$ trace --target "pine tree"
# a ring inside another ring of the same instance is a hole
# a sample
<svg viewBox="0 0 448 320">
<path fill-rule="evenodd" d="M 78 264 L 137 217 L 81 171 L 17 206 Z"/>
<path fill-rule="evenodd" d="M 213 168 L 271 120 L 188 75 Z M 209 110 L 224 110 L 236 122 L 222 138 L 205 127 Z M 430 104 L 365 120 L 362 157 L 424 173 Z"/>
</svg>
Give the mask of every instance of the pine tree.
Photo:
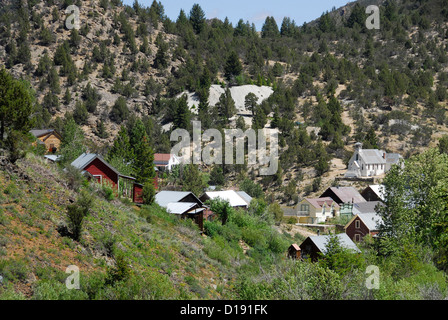
<svg viewBox="0 0 448 320">
<path fill-rule="evenodd" d="M 184 96 L 174 102 L 176 103 L 176 104 L 173 122 L 173 130 L 178 129 L 186 129 L 190 128 L 190 123 L 191 113 L 188 106 L 187 101 L 185 96 Z"/>
<path fill-rule="evenodd" d="M 154 155 L 153 149 L 151 147 L 149 139 L 145 133 L 143 139 L 138 146 L 134 147 L 135 158 L 134 167 L 136 174 L 137 182 L 144 184 L 153 183 L 153 179 L 155 178 Z"/>
<path fill-rule="evenodd" d="M 109 135 L 106 129 L 104 122 L 102 120 L 98 122 L 97 121 L 97 125 L 96 132 L 95 132 L 97 136 L 103 139 L 106 139 L 110 136 Z"/>
<path fill-rule="evenodd" d="M 161 70 L 167 69 L 168 65 L 168 45 L 163 39 L 162 33 L 159 33 L 156 39 L 156 45 L 158 49 L 157 52 L 156 56 L 154 60 L 154 68 Z"/>
<path fill-rule="evenodd" d="M 73 117 L 75 121 L 78 125 L 86 125 L 89 115 L 88 111 L 84 103 L 83 103 L 79 101 L 76 104 L 75 109 L 73 113 Z"/>
<path fill-rule="evenodd" d="M 19 140 L 26 141 L 24 135 L 32 128 L 34 120 L 32 117 L 35 109 L 34 102 L 34 98 L 28 84 L 23 81 L 15 80 L 3 67 L 0 70 L 0 144 L 6 142 L 12 157 L 11 159 L 14 163 L 22 154 L 19 149 L 22 149 L 22 144 L 18 144 Z"/>
<path fill-rule="evenodd" d="M 367 14 L 365 13 L 365 9 L 358 3 L 357 2 L 354 6 L 352 11 L 346 23 L 347 27 L 352 28 L 356 25 L 357 25 L 362 28 L 360 29 L 365 29 L 365 23 L 367 18 Z"/>
<path fill-rule="evenodd" d="M 86 151 L 86 147 L 84 134 L 81 128 L 76 124 L 75 120 L 70 116 L 65 122 L 62 132 L 62 137 L 60 153 L 61 153 L 61 164 L 68 164 L 77 158 Z"/>
<path fill-rule="evenodd" d="M 132 146 L 131 148 L 130 139 L 126 127 L 122 125 L 114 141 L 111 149 L 108 153 L 107 158 L 110 162 L 113 158 L 121 159 L 127 163 L 134 159 L 134 152 Z"/>
<path fill-rule="evenodd" d="M 280 34 L 277 23 L 276 22 L 274 17 L 272 17 L 268 16 L 266 19 L 264 24 L 262 28 L 262 38 L 274 38 L 279 36 Z"/>
<path fill-rule="evenodd" d="M 112 108 L 110 115 L 111 119 L 117 123 L 121 123 L 126 120 L 129 116 L 130 111 L 129 110 L 127 106 L 126 99 L 123 97 L 119 97 L 116 101 Z"/>
<path fill-rule="evenodd" d="M 236 110 L 235 103 L 231 95 L 231 91 L 228 87 L 225 92 L 220 96 L 219 101 L 216 106 L 217 111 L 220 118 L 218 121 L 222 122 L 225 125 L 227 125 L 232 117 L 236 114 Z"/>
<path fill-rule="evenodd" d="M 258 104 L 258 100 L 257 96 L 253 93 L 252 92 L 248 94 L 247 94 L 245 98 L 245 107 L 252 112 L 252 116 L 253 115 L 255 114 L 255 110 Z"/>
<path fill-rule="evenodd" d="M 190 21 L 193 27 L 194 32 L 197 34 L 201 33 L 205 26 L 206 19 L 205 18 L 205 14 L 199 4 L 194 4 L 190 12 Z"/>
<path fill-rule="evenodd" d="M 203 180 L 202 174 L 201 173 L 198 168 L 198 166 L 193 164 L 190 164 L 185 167 L 184 176 L 182 180 L 183 182 L 183 190 L 185 191 L 189 191 L 196 195 L 202 195 L 206 186 Z"/>
<path fill-rule="evenodd" d="M 234 77 L 240 75 L 243 69 L 237 53 L 233 50 L 229 55 L 226 61 L 226 63 L 224 68 L 225 76 L 229 81 Z"/>
<path fill-rule="evenodd" d="M 370 127 L 363 141 L 363 147 L 366 149 L 379 149 L 379 145 L 377 136 L 373 127 Z"/>
</svg>

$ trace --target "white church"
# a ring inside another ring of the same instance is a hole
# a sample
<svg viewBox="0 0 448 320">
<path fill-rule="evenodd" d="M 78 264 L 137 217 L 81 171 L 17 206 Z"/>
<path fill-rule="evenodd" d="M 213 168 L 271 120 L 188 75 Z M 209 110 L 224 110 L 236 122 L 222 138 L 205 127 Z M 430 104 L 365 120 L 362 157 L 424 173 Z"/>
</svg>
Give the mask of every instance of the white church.
<svg viewBox="0 0 448 320">
<path fill-rule="evenodd" d="M 398 164 L 402 158 L 402 156 L 396 153 L 386 153 L 385 151 L 376 149 L 362 149 L 362 143 L 355 143 L 355 150 L 354 154 L 350 160 L 348 165 L 348 169 L 345 175 L 345 178 L 362 178 L 382 176 L 389 171 L 394 164 Z"/>
</svg>

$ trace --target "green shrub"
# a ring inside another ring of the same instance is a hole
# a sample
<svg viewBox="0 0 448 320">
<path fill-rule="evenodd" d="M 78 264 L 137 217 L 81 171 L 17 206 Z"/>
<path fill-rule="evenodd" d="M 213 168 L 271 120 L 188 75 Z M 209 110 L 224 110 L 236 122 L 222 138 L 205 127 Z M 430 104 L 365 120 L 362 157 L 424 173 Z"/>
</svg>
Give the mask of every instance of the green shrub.
<svg viewBox="0 0 448 320">
<path fill-rule="evenodd" d="M 27 263 L 23 260 L 19 259 L 11 259 L 7 260 L 1 259 L 0 262 L 0 267 L 1 273 L 5 280 L 10 281 L 15 281 L 17 280 L 22 281 L 26 280 L 29 272 L 29 268 Z"/>
<path fill-rule="evenodd" d="M 258 247 L 265 248 L 266 246 L 266 240 L 264 235 L 262 231 L 258 229 L 255 229 L 246 227 L 242 229 L 242 238 L 249 246 L 254 247 Z"/>
<path fill-rule="evenodd" d="M 286 252 L 290 244 L 288 243 L 286 239 L 276 232 L 272 231 L 269 237 L 268 244 L 268 249 L 273 252 L 279 254 Z"/>
<path fill-rule="evenodd" d="M 70 230 L 71 230 L 72 236 L 75 241 L 79 241 L 81 237 L 83 224 L 83 221 L 85 217 L 84 212 L 82 208 L 76 205 L 68 205 L 67 208 L 67 217 Z"/>
<path fill-rule="evenodd" d="M 111 201 L 115 199 L 115 196 L 114 191 L 111 187 L 104 185 L 103 185 L 102 189 L 105 195 L 105 199 L 108 201 Z"/>
<path fill-rule="evenodd" d="M 105 281 L 106 285 L 113 285 L 118 282 L 126 280 L 130 275 L 130 269 L 127 262 L 124 257 L 123 254 L 119 253 L 115 258 L 115 266 L 113 267 L 108 267 Z"/>
<path fill-rule="evenodd" d="M 84 292 L 80 290 L 72 289 L 68 289 L 65 284 L 54 280 L 46 280 L 44 281 L 40 281 L 35 285 L 34 294 L 32 298 L 34 300 L 88 300 L 88 295 Z"/>
<path fill-rule="evenodd" d="M 212 222 L 207 220 L 205 221 L 204 222 L 204 231 L 206 235 L 210 237 L 214 237 L 222 233 L 222 225 L 214 221 Z"/>
<path fill-rule="evenodd" d="M 0 285 L 0 301 L 5 300 L 24 300 L 26 299 L 24 295 L 22 293 L 18 292 L 16 292 L 13 286 L 14 285 L 9 285 L 3 288 Z"/>
<path fill-rule="evenodd" d="M 227 241 L 231 242 L 235 242 L 239 241 L 242 237 L 242 233 L 238 226 L 231 222 L 229 224 L 228 222 L 225 226 L 224 225 L 220 231 L 220 233 Z"/>
<path fill-rule="evenodd" d="M 148 182 L 144 184 L 142 195 L 143 201 L 145 205 L 151 205 L 154 203 L 155 199 L 156 191 L 153 183 L 152 182 Z"/>
</svg>

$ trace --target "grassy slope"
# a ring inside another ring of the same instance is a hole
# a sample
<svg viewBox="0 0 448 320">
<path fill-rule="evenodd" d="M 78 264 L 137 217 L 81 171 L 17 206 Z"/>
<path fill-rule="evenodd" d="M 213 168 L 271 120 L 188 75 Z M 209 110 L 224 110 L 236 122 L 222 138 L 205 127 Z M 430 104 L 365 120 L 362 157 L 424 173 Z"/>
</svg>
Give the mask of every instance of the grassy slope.
<svg viewBox="0 0 448 320">
<path fill-rule="evenodd" d="M 153 210 L 143 216 L 141 210 L 116 200 L 109 202 L 99 197 L 95 197 L 95 202 L 90 214 L 85 221 L 82 242 L 78 243 L 67 237 L 61 237 L 56 227 L 65 220 L 65 208 L 70 199 L 75 200 L 77 195 L 65 186 L 56 167 L 32 156 L 19 163 L 19 170 L 29 175 L 29 181 L 21 181 L 13 175 L 0 170 L 0 273 L 3 277 L 3 287 L 0 286 L 0 298 L 17 297 L 23 295 L 27 298 L 72 298 L 74 294 L 63 290 L 55 291 L 50 288 L 61 287 L 68 275 L 63 272 L 70 265 L 77 265 L 80 269 L 82 289 L 94 287 L 89 298 L 133 298 L 180 299 L 199 298 L 214 299 L 232 296 L 229 284 L 233 273 L 229 265 L 225 268 L 221 263 L 208 257 L 203 250 L 205 240 L 200 235 L 196 227 L 188 222 L 180 222 L 161 210 Z M 112 255 L 122 252 L 132 272 L 127 285 L 116 287 L 129 288 L 129 293 L 94 285 L 96 278 L 103 279 L 109 265 L 115 264 Z M 75 298 L 85 298 L 82 293 Z M 52 283 L 47 288 L 45 282 Z"/>
</svg>

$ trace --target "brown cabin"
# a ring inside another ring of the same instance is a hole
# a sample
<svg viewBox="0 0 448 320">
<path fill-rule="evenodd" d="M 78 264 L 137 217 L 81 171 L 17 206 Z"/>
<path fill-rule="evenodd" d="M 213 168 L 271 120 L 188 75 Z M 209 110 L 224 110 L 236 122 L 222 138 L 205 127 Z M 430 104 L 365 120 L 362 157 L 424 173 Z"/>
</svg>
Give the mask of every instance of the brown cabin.
<svg viewBox="0 0 448 320">
<path fill-rule="evenodd" d="M 40 130 L 31 130 L 30 133 L 37 138 L 37 143 L 43 145 L 45 145 L 46 152 L 49 153 L 56 153 L 60 148 L 62 137 L 56 130 L 52 129 L 44 129 Z"/>
<path fill-rule="evenodd" d="M 301 259 L 301 248 L 296 244 L 292 244 L 288 249 L 288 256 L 289 258 L 297 260 Z"/>
<path fill-rule="evenodd" d="M 375 237 L 378 235 L 380 226 L 383 220 L 378 214 L 374 213 L 362 213 L 356 215 L 345 227 L 345 232 L 349 237 L 352 240 L 356 242 L 360 242 L 365 236 L 369 235 Z"/>
</svg>

